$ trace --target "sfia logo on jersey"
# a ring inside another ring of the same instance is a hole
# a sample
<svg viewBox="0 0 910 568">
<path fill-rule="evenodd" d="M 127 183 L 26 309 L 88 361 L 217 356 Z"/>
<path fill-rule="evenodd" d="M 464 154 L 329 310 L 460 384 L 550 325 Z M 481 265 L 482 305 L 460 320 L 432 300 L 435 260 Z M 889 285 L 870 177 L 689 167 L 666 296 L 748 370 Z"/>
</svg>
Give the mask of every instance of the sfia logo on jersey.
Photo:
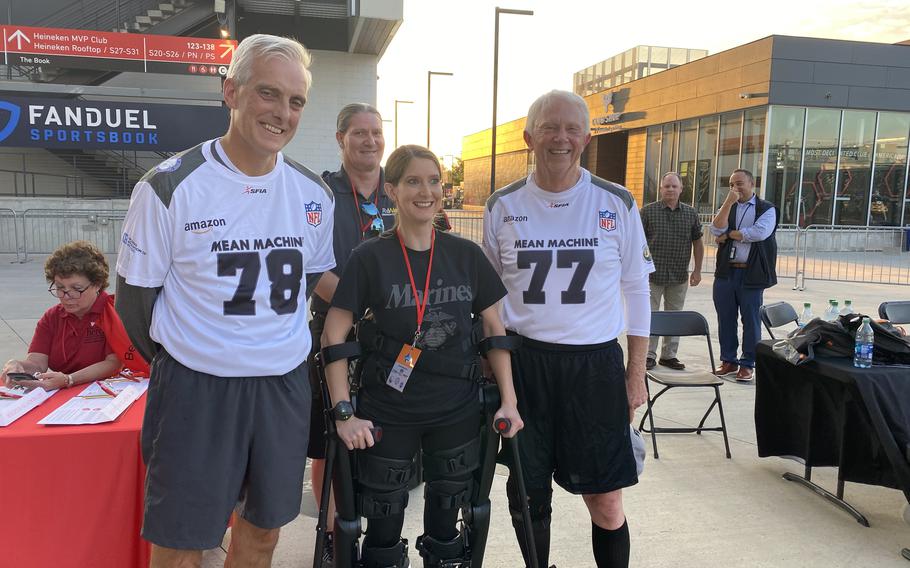
<svg viewBox="0 0 910 568">
<path fill-rule="evenodd" d="M 267 188 L 261 187 L 255 187 L 247 185 L 244 189 L 243 194 L 267 194 L 268 191 Z"/>
<path fill-rule="evenodd" d="M 319 226 L 321 224 L 322 216 L 322 203 L 310 202 L 305 204 L 306 219 L 307 223 L 315 227 Z"/>
<path fill-rule="evenodd" d="M 548 202 L 547 207 L 550 208 L 564 208 L 569 206 L 569 202 Z"/>
<path fill-rule="evenodd" d="M 525 215 L 521 215 L 515 216 L 511 215 L 503 216 L 503 223 L 512 224 L 520 222 L 524 222 L 528 221 L 528 217 Z"/>
<path fill-rule="evenodd" d="M 185 232 L 191 232 L 195 234 L 202 234 L 210 232 L 213 228 L 226 226 L 226 221 L 222 218 L 218 218 L 216 219 L 209 219 L 189 222 L 185 223 Z"/>
<path fill-rule="evenodd" d="M 615 230 L 616 226 L 616 213 L 608 210 L 599 210 L 599 224 L 600 228 L 606 231 L 610 232 Z"/>
</svg>

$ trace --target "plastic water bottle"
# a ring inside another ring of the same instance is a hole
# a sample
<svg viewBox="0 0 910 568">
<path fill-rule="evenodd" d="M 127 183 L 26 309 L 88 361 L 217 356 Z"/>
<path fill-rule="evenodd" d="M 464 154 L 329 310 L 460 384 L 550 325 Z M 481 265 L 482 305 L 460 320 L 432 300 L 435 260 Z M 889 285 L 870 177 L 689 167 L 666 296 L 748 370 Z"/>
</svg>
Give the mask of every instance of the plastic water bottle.
<svg viewBox="0 0 910 568">
<path fill-rule="evenodd" d="M 836 320 L 839 314 L 838 303 L 836 299 L 830 299 L 828 307 L 824 313 L 823 317 L 824 321 L 832 322 Z"/>
<path fill-rule="evenodd" d="M 804 308 L 801 314 L 798 319 L 798 327 L 803 328 L 807 323 L 813 319 L 813 314 L 811 308 L 811 303 L 807 302 L 803 304 Z"/>
<path fill-rule="evenodd" d="M 852 306 L 852 300 L 848 299 L 844 299 L 844 307 L 840 311 L 840 315 L 844 316 L 845 315 L 849 315 L 854 313 Z"/>
<path fill-rule="evenodd" d="M 854 366 L 860 368 L 870 368 L 872 364 L 874 344 L 874 333 L 870 323 L 870 317 L 864 317 L 862 324 L 858 329 L 856 335 L 854 362 Z"/>
</svg>

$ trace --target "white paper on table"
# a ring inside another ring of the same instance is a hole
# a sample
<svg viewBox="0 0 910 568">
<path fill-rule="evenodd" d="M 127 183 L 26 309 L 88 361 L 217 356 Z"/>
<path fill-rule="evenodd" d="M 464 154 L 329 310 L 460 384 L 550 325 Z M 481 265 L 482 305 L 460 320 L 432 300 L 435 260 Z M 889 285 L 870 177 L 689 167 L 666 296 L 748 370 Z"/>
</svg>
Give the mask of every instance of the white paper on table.
<svg viewBox="0 0 910 568">
<path fill-rule="evenodd" d="M 5 427 L 22 417 L 22 416 L 48 399 L 57 390 L 46 391 L 40 387 L 32 389 L 30 392 L 23 394 L 21 390 L 14 390 L 4 387 L 0 387 L 0 391 L 20 395 L 23 397 L 11 400 L 5 399 L 0 400 L 0 427 Z"/>
<path fill-rule="evenodd" d="M 60 425 L 97 424 L 113 421 L 147 390 L 149 383 L 148 379 L 143 379 L 138 382 L 128 381 L 107 381 L 112 389 L 118 393 L 116 397 L 112 397 L 106 394 L 96 382 L 91 383 L 78 395 L 65 403 L 38 423 L 45 425 Z"/>
</svg>

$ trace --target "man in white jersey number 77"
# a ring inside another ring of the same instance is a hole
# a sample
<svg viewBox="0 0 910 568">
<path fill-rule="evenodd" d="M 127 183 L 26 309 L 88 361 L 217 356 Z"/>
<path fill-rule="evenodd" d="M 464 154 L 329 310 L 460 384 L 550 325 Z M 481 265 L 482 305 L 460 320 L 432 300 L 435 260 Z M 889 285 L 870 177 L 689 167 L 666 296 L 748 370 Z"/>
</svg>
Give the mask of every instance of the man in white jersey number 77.
<svg viewBox="0 0 910 568">
<path fill-rule="evenodd" d="M 281 154 L 281 150 L 294 136 L 311 82 L 308 51 L 295 40 L 255 34 L 240 42 L 224 83 L 224 98 L 232 116 L 225 136 L 205 142 L 162 163 L 136 184 L 126 218 L 118 262 L 117 309 L 135 345 L 153 365 L 141 440 L 147 472 L 143 536 L 152 543 L 152 568 L 200 566 L 203 550 L 220 546 L 231 511 L 237 510 L 226 565 L 269 567 L 280 527 L 298 516 L 306 458 L 311 398 L 306 361 L 310 346 L 306 301 L 320 275 L 334 266 L 332 247 L 333 197 L 319 176 Z"/>
<path fill-rule="evenodd" d="M 502 308 L 505 328 L 524 337 L 517 357 L 516 388 L 521 415 L 528 418 L 519 440 L 539 568 L 548 566 L 552 479 L 569 492 L 582 495 L 591 515 L 594 558 L 599 568 L 628 566 L 630 545 L 628 528 L 622 506 L 621 489 L 638 483 L 629 425 L 636 408 L 646 401 L 644 377 L 650 327 L 649 275 L 654 269 L 635 201 L 624 187 L 598 178 L 579 166 L 579 157 L 590 139 L 588 108 L 582 98 L 566 91 L 550 91 L 531 105 L 523 138 L 536 157 L 536 172 L 494 193 L 487 202 L 484 219 L 484 249 L 509 291 Z M 515 480 L 510 477 L 507 487 L 510 512 L 525 562 L 529 563 Z M 626 366 L 616 337 L 626 331 L 628 358 Z"/>
</svg>

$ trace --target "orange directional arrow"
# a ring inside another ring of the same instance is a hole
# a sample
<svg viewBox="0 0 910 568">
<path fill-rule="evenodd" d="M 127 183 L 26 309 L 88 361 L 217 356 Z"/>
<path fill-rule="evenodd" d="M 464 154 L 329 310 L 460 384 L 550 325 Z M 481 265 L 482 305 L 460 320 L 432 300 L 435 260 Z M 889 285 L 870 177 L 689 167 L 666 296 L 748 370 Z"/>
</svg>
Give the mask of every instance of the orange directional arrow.
<svg viewBox="0 0 910 568">
<path fill-rule="evenodd" d="M 219 43 L 219 47 L 224 48 L 224 50 L 220 55 L 220 59 L 225 59 L 228 55 L 233 53 L 235 49 L 235 42 L 225 42 L 220 44 Z"/>
</svg>

